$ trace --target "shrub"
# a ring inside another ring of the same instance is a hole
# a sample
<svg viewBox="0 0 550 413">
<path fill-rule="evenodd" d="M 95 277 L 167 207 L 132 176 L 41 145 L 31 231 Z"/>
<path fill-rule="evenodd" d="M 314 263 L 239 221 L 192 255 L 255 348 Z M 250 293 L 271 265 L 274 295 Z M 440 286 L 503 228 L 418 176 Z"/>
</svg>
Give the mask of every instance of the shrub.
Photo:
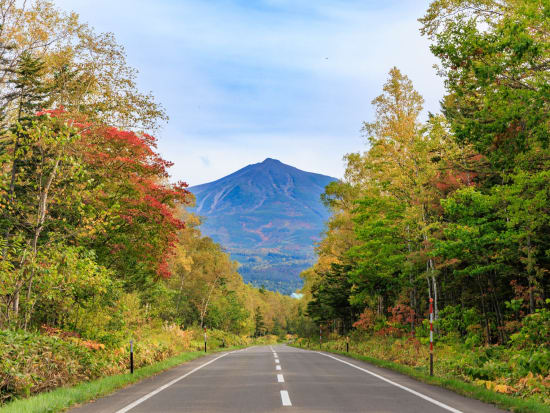
<svg viewBox="0 0 550 413">
<path fill-rule="evenodd" d="M 511 336 L 511 342 L 518 348 L 529 348 L 544 347 L 550 350 L 550 310 L 546 309 L 539 309 L 536 313 L 528 315 L 523 319 L 522 326 L 519 332 Z"/>
</svg>

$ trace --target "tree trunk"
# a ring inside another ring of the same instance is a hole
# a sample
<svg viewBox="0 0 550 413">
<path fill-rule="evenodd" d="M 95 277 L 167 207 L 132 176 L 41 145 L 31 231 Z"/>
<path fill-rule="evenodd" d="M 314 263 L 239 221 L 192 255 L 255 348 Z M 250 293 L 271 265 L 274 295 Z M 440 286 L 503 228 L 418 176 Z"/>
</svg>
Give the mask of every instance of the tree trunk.
<svg viewBox="0 0 550 413">
<path fill-rule="evenodd" d="M 184 276 L 182 276 L 178 295 L 178 300 L 176 304 L 176 316 L 178 315 L 180 304 L 181 306 L 183 288 L 184 284 L 184 280 L 185 280 Z"/>
<path fill-rule="evenodd" d="M 216 285 L 219 278 L 220 278 L 221 274 L 218 274 L 213 282 L 208 294 L 203 301 L 203 308 L 201 312 L 200 318 L 201 322 L 201 328 L 205 327 L 204 326 L 204 320 L 212 293 Z"/>
<path fill-rule="evenodd" d="M 533 290 L 534 288 L 534 282 L 532 273 L 534 268 L 532 252 L 530 234 L 527 237 L 527 266 L 528 278 L 529 304 L 530 314 L 535 314 L 535 299 Z"/>
<path fill-rule="evenodd" d="M 49 192 L 61 160 L 62 154 L 61 150 L 56 159 L 53 167 L 41 192 L 38 206 L 34 232 L 32 243 L 32 256 L 31 261 L 32 265 L 30 277 L 28 281 L 27 296 L 26 295 L 27 301 L 30 301 L 32 291 L 32 287 L 35 273 L 35 264 L 38 248 L 38 239 L 44 227 L 44 224 L 47 213 L 47 209 Z M 34 306 L 29 306 L 25 315 L 25 323 L 24 327 L 26 331 L 27 324 L 27 320 L 29 320 Z M 42 182 L 40 182 L 40 187 L 42 187 Z"/>
<path fill-rule="evenodd" d="M 13 159 L 11 167 L 10 182 L 9 188 L 7 196 L 8 196 L 8 206 L 7 210 L 9 210 L 9 206 L 13 204 L 14 200 L 15 190 L 15 185 L 17 174 L 17 169 L 18 165 L 17 158 L 17 152 L 20 146 L 20 135 L 21 134 L 17 133 L 15 138 Z M 5 260 L 9 245 L 10 231 L 10 227 L 6 228 L 5 238 L 6 244 L 2 255 Z M 20 99 L 18 110 L 17 122 L 20 122 L 22 117 L 22 109 L 23 107 L 22 102 Z M 17 305 L 19 305 L 19 297 L 17 300 Z"/>
<path fill-rule="evenodd" d="M 481 285 L 481 280 L 480 282 L 479 277 L 476 277 L 480 291 L 482 308 L 482 313 L 484 318 L 485 324 L 485 344 L 488 345 L 490 340 L 490 327 L 489 323 L 488 316 L 486 309 L 484 294 L 483 289 Z"/>
<path fill-rule="evenodd" d="M 410 292 L 411 324 L 411 336 L 415 336 L 415 314 L 416 308 L 415 301 L 415 292 L 414 281 L 413 277 L 412 272 L 409 274 Z M 409 240 L 408 239 L 407 246 L 409 254 L 410 256 L 412 249 L 410 243 L 410 229 L 407 224 L 407 232 Z"/>
<path fill-rule="evenodd" d="M 493 270 L 492 276 L 489 279 L 489 286 L 491 290 L 491 294 L 497 320 L 498 332 L 499 339 L 501 344 L 504 344 L 505 340 L 504 329 L 504 323 L 502 315 L 500 310 L 500 306 L 497 298 L 495 290 L 496 290 L 494 280 L 495 275 Z"/>
<path fill-rule="evenodd" d="M 435 276 L 432 271 L 432 281 L 434 293 L 434 320 L 438 320 L 438 292 L 437 281 Z"/>
</svg>

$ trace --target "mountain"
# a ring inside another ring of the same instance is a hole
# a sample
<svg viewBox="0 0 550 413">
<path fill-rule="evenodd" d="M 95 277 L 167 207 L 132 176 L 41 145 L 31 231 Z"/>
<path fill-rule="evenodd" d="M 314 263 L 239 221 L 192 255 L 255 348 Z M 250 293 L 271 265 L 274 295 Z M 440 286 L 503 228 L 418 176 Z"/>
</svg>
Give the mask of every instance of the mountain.
<svg viewBox="0 0 550 413">
<path fill-rule="evenodd" d="M 195 213 L 205 218 L 201 226 L 202 232 L 221 244 L 241 265 L 239 270 L 245 281 L 274 290 L 289 294 L 301 287 L 300 272 L 310 266 L 314 260 L 314 243 L 319 240 L 329 213 L 319 198 L 324 191 L 325 186 L 336 179 L 328 176 L 303 171 L 274 159 L 266 158 L 263 162 L 247 166 L 219 180 L 189 188 L 196 198 Z"/>
</svg>

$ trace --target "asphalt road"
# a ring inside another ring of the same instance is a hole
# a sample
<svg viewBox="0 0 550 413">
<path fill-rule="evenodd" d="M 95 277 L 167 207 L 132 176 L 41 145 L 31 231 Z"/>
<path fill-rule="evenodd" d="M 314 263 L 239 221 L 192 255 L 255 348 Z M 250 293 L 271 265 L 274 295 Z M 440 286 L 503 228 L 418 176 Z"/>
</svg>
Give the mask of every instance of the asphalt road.
<svg viewBox="0 0 550 413">
<path fill-rule="evenodd" d="M 126 388 L 106 397 L 72 410 L 73 413 L 93 413 L 209 412 L 333 412 L 412 413 L 459 412 L 492 413 L 501 411 L 492 406 L 466 398 L 449 391 L 419 382 L 408 377 L 355 360 L 322 352 L 310 351 L 279 345 L 255 347 L 232 352 L 214 354 L 185 364 Z"/>
</svg>

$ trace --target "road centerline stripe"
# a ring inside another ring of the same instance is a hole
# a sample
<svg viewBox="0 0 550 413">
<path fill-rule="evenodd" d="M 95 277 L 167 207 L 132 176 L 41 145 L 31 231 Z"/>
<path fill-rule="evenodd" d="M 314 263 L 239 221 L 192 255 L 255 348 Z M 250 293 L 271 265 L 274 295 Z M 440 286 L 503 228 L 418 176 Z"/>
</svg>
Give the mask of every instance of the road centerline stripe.
<svg viewBox="0 0 550 413">
<path fill-rule="evenodd" d="M 278 364 L 280 363 L 279 359 L 275 359 L 275 363 Z"/>
<path fill-rule="evenodd" d="M 395 382 L 375 373 L 346 361 L 330 355 L 322 353 L 317 351 L 316 353 L 333 359 L 342 363 L 348 365 L 366 373 L 395 386 L 401 389 L 413 394 L 423 399 L 444 409 L 450 411 L 454 413 L 464 413 L 459 410 L 447 405 L 432 398 L 407 387 Z"/>
<path fill-rule="evenodd" d="M 288 392 L 289 391 L 283 390 L 280 391 L 282 403 L 283 406 L 292 406 Z"/>
<path fill-rule="evenodd" d="M 280 365 L 276 365 L 276 370 L 279 370 L 277 371 L 281 370 L 281 366 Z"/>
<path fill-rule="evenodd" d="M 277 378 L 279 383 L 285 382 L 284 378 L 282 374 L 277 374 Z"/>
<path fill-rule="evenodd" d="M 234 352 L 229 352 L 231 353 L 226 353 L 197 367 L 189 372 L 171 381 L 151 392 L 145 395 L 128 405 L 121 409 L 116 411 L 115 413 L 125 413 L 157 394 L 181 380 L 192 374 L 197 371 L 221 358 Z"/>
</svg>

